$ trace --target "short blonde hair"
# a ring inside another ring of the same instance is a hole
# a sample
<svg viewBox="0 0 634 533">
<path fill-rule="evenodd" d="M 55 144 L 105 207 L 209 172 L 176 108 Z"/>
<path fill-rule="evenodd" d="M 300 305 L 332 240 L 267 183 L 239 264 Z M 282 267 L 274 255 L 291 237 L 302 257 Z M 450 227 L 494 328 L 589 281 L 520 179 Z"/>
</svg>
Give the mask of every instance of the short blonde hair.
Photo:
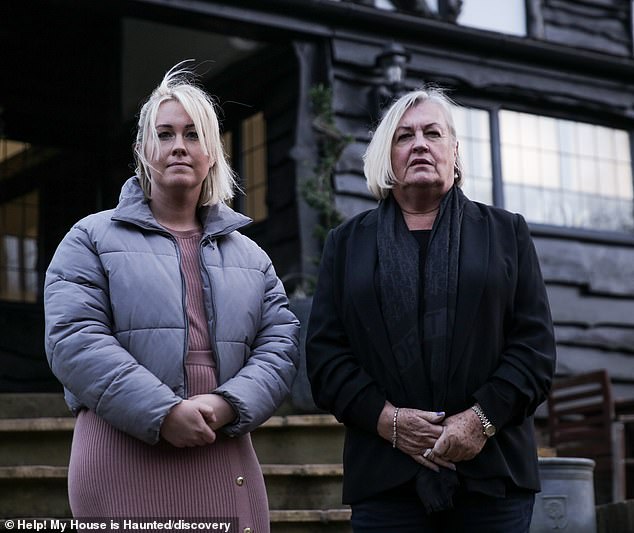
<svg viewBox="0 0 634 533">
<path fill-rule="evenodd" d="M 224 203 L 233 198 L 236 185 L 235 173 L 228 164 L 220 134 L 219 123 L 215 104 L 211 96 L 204 90 L 195 84 L 195 75 L 191 70 L 180 68 L 184 61 L 171 68 L 165 75 L 160 84 L 156 87 L 140 110 L 134 152 L 137 175 L 146 198 L 151 199 L 151 160 L 156 157 L 159 151 L 159 141 L 155 126 L 158 109 L 163 102 L 173 100 L 179 102 L 192 120 L 199 137 L 204 153 L 213 160 L 214 164 L 205 178 L 201 190 L 198 206 Z"/>
<path fill-rule="evenodd" d="M 409 92 L 396 100 L 385 113 L 374 133 L 363 157 L 364 165 L 364 171 L 368 188 L 375 198 L 379 200 L 386 198 L 391 190 L 396 179 L 392 168 L 391 151 L 394 134 L 403 115 L 411 108 L 425 101 L 430 101 L 439 105 L 443 111 L 449 128 L 449 132 L 454 141 L 457 141 L 456 133 L 451 106 L 455 105 L 442 89 L 435 87 L 429 87 Z M 454 181 L 459 187 L 462 183 L 463 167 L 458 151 L 454 169 Z"/>
</svg>

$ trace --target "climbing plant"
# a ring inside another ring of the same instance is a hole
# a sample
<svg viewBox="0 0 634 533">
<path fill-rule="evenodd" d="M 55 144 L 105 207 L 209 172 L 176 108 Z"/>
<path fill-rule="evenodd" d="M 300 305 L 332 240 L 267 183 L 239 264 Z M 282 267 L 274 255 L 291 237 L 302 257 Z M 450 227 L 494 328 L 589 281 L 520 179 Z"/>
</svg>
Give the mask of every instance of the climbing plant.
<svg viewBox="0 0 634 533">
<path fill-rule="evenodd" d="M 329 230 L 335 227 L 343 221 L 343 217 L 336 207 L 333 181 L 335 167 L 345 147 L 353 141 L 352 136 L 343 133 L 336 127 L 332 105 L 332 89 L 320 83 L 311 89 L 310 94 L 313 116 L 312 125 L 317 135 L 318 143 L 318 155 L 316 163 L 313 169 L 313 174 L 305 179 L 301 191 L 306 203 L 316 211 L 318 216 L 318 222 L 314 230 L 314 235 L 317 239 L 321 251 Z M 318 263 L 320 258 L 314 259 Z"/>
</svg>

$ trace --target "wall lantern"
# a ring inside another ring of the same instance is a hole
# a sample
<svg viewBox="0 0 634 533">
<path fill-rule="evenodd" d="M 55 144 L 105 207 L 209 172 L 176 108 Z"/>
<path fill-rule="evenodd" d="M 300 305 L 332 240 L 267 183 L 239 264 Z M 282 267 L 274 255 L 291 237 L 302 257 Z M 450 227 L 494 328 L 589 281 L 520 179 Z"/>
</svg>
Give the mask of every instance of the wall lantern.
<svg viewBox="0 0 634 533">
<path fill-rule="evenodd" d="M 410 58 L 410 54 L 400 45 L 392 42 L 386 45 L 378 55 L 375 60 L 375 68 L 380 74 L 381 78 L 378 84 L 372 92 L 372 100 L 370 108 L 373 112 L 372 118 L 374 123 L 379 119 L 382 113 L 391 103 L 396 98 L 400 96 L 404 93 L 407 68 Z"/>
<path fill-rule="evenodd" d="M 410 54 L 401 45 L 394 43 L 390 43 L 384 47 L 380 54 L 376 57 L 375 64 L 382 72 L 384 81 L 390 86 L 396 88 L 401 88 L 405 80 Z"/>
</svg>

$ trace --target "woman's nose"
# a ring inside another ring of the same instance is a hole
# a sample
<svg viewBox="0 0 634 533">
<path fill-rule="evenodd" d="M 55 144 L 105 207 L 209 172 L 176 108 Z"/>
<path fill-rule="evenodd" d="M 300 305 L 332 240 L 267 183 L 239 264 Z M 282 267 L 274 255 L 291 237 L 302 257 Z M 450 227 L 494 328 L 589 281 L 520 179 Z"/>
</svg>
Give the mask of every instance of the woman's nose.
<svg viewBox="0 0 634 533">
<path fill-rule="evenodd" d="M 417 151 L 427 151 L 429 148 L 427 142 L 427 140 L 424 135 L 422 131 L 417 130 L 414 137 L 414 144 L 413 149 Z"/>
<path fill-rule="evenodd" d="M 172 148 L 172 152 L 175 153 L 182 153 L 186 152 L 186 147 L 184 141 L 184 136 L 178 134 L 174 136 L 174 142 Z"/>
</svg>

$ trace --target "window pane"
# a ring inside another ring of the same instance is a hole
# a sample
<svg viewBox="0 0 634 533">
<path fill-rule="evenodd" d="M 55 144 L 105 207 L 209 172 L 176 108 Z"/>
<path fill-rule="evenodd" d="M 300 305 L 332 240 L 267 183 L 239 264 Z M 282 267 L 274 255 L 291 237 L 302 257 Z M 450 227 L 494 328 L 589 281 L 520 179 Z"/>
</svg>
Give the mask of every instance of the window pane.
<svg viewBox="0 0 634 533">
<path fill-rule="evenodd" d="M 250 217 L 256 222 L 266 219 L 268 215 L 266 200 L 268 178 L 267 167 L 267 151 L 266 124 L 263 113 L 260 112 L 244 120 L 242 124 L 242 141 L 241 154 L 243 165 L 243 188 L 246 195 L 246 204 L 245 214 Z"/>
<path fill-rule="evenodd" d="M 630 162 L 630 148 L 629 137 L 626 131 L 616 130 L 614 133 L 614 140 L 616 152 L 615 156 L 617 160 L 623 161 Z"/>
<path fill-rule="evenodd" d="M 595 127 L 589 124 L 578 123 L 576 126 L 578 143 L 578 147 L 583 147 L 583 152 L 588 156 L 594 158 L 597 156 L 597 148 L 594 133 Z"/>
<path fill-rule="evenodd" d="M 539 145 L 538 117 L 536 116 L 523 113 L 519 113 L 519 141 L 522 146 L 529 147 L 538 147 Z"/>
<path fill-rule="evenodd" d="M 31 271 L 35 271 L 37 266 L 37 240 L 30 238 L 26 238 L 22 240 L 23 254 L 23 266 L 25 270 Z"/>
<path fill-rule="evenodd" d="M 27 143 L 20 142 L 9 139 L 4 138 L 0 138 L 0 162 L 13 158 L 25 153 L 29 149 L 31 145 Z"/>
<path fill-rule="evenodd" d="M 471 146 L 470 153 L 469 168 L 471 169 L 471 173 L 474 178 L 479 179 L 490 180 L 492 171 L 491 168 L 491 163 L 490 142 L 474 141 Z"/>
<path fill-rule="evenodd" d="M 630 158 L 629 136 L 625 131 L 589 124 L 502 110 L 499 116 L 503 182 L 507 209 L 523 213 L 529 221 L 543 223 L 601 230 L 634 231 L 632 180 L 632 164 Z"/>
<path fill-rule="evenodd" d="M 558 133 L 557 141 L 559 145 L 559 149 L 560 153 L 574 155 L 578 154 L 574 123 L 564 120 L 557 121 L 557 135 Z M 553 147 L 558 146 L 555 143 Z"/>
<path fill-rule="evenodd" d="M 549 188 L 558 189 L 560 186 L 560 167 L 557 153 L 555 152 L 546 151 L 539 154 L 540 165 L 540 172 L 542 179 L 542 186 Z"/>
<path fill-rule="evenodd" d="M 522 197 L 523 187 L 515 184 L 505 184 L 504 188 L 505 200 L 505 206 L 509 211 L 516 212 L 524 212 L 523 198 Z"/>
<path fill-rule="evenodd" d="M 452 110 L 459 146 L 459 150 L 463 165 L 464 172 L 462 189 L 470 199 L 492 205 L 492 172 L 489 121 L 489 115 L 488 111 L 472 108 L 454 106 Z"/>
<path fill-rule="evenodd" d="M 36 302 L 37 297 L 38 285 L 38 279 L 37 272 L 33 271 L 27 271 L 24 275 L 24 288 L 21 300 L 25 302 L 29 302 L 31 303 Z"/>
<path fill-rule="evenodd" d="M 547 146 L 556 146 L 557 140 L 557 123 L 555 119 L 548 117 L 539 117 L 538 124 L 538 134 L 542 145 Z"/>
<path fill-rule="evenodd" d="M 457 20 L 458 24 L 466 26 L 508 34 L 522 36 L 526 36 L 526 11 L 525 0 L 463 0 L 461 10 Z"/>
<path fill-rule="evenodd" d="M 505 181 L 510 184 L 513 183 L 520 183 L 523 181 L 520 161 L 520 150 L 518 147 L 510 146 L 502 154 L 502 173 L 505 177 Z"/>
<path fill-rule="evenodd" d="M 618 192 L 617 196 L 628 200 L 633 197 L 633 187 L 632 178 L 631 165 L 626 163 L 618 163 L 617 168 L 617 176 Z"/>
<path fill-rule="evenodd" d="M 9 235 L 5 235 L 2 240 L 3 242 L 3 266 L 8 270 L 14 270 L 20 268 L 20 239 L 17 237 Z"/>
<path fill-rule="evenodd" d="M 525 149 L 520 149 L 520 154 L 523 178 L 523 182 L 535 186 L 540 186 L 542 178 L 539 160 L 540 154 L 539 149 L 528 147 Z"/>
<path fill-rule="evenodd" d="M 32 302 L 36 301 L 38 292 L 38 276 L 37 269 L 38 245 L 39 193 L 36 191 L 0 205 L 0 256 L 0 299 L 13 301 Z"/>
</svg>

